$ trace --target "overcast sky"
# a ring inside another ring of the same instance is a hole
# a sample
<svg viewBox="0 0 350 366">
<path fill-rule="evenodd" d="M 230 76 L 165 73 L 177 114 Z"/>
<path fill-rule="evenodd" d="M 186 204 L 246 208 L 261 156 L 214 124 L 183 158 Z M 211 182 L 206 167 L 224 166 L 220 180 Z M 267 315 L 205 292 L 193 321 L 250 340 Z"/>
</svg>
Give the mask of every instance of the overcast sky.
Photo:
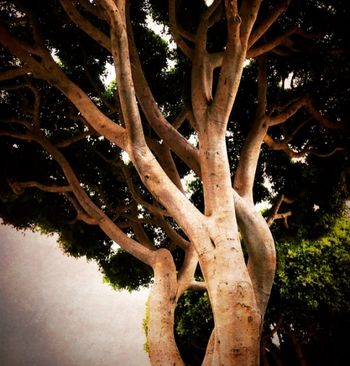
<svg viewBox="0 0 350 366">
<path fill-rule="evenodd" d="M 0 366 L 149 366 L 148 358 L 143 350 L 144 338 L 142 327 L 142 320 L 144 316 L 147 291 L 134 293 L 116 292 L 102 282 L 102 277 L 94 263 L 87 263 L 85 259 L 77 259 L 65 256 L 58 248 L 54 238 L 46 238 L 30 232 L 24 234 L 0 225 Z"/>
</svg>

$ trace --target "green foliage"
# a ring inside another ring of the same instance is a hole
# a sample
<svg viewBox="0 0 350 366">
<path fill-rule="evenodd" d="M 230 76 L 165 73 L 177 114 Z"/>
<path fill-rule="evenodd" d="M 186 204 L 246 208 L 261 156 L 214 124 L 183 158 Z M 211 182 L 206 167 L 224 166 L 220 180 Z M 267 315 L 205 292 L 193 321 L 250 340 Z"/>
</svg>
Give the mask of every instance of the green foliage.
<svg viewBox="0 0 350 366">
<path fill-rule="evenodd" d="M 150 268 L 144 264 L 141 263 L 132 256 L 123 250 L 119 249 L 115 254 L 113 254 L 107 259 L 101 261 L 100 266 L 104 273 L 104 280 L 116 290 L 127 289 L 128 291 L 137 290 L 144 286 L 148 286 L 152 277 L 152 272 Z"/>
<path fill-rule="evenodd" d="M 329 234 L 311 242 L 304 240 L 298 243 L 281 243 L 277 245 L 278 255 L 278 266 L 275 283 L 274 296 L 278 296 L 273 301 L 285 317 L 289 311 L 294 324 L 297 320 L 296 314 L 302 317 L 302 321 L 318 316 L 317 311 L 324 311 L 331 315 L 337 313 L 348 313 L 350 308 L 350 285 L 348 279 L 350 275 L 350 220 L 342 218 L 336 221 Z"/>
<path fill-rule="evenodd" d="M 187 365 L 201 364 L 202 359 L 204 355 L 207 343 L 213 327 L 213 319 L 207 292 L 201 293 L 188 291 L 180 299 L 175 314 L 175 333 L 178 346 Z M 197 352 L 192 352 L 194 348 Z"/>
</svg>

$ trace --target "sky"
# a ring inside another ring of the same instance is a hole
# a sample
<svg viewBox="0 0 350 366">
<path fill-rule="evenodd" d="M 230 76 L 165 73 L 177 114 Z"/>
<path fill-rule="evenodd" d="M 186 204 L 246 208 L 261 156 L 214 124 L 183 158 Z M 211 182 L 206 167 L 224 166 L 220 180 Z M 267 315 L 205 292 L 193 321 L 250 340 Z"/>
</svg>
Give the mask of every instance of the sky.
<svg viewBox="0 0 350 366">
<path fill-rule="evenodd" d="M 148 290 L 132 293 L 115 291 L 102 282 L 102 276 L 98 271 L 97 265 L 82 258 L 77 259 L 64 255 L 59 249 L 54 237 L 45 237 L 31 232 L 21 233 L 7 226 L 0 225 L 0 366 L 149 366 L 147 354 L 143 351 L 144 337 L 142 326 Z"/>
</svg>

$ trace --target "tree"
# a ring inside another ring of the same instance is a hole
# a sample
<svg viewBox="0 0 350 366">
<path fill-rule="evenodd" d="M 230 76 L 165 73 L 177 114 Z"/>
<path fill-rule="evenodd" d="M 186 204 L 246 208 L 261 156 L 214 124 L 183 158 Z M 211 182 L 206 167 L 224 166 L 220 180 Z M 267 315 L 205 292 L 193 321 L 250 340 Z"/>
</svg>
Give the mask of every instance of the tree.
<svg viewBox="0 0 350 366">
<path fill-rule="evenodd" d="M 349 352 L 346 343 L 346 335 L 350 319 L 349 307 L 350 291 L 348 280 L 350 267 L 350 248 L 349 243 L 350 220 L 346 218 L 339 218 L 329 229 L 327 233 L 311 241 L 307 240 L 292 239 L 288 242 L 276 242 L 278 257 L 278 263 L 275 280 L 269 305 L 265 319 L 264 330 L 262 335 L 263 365 L 342 365 L 349 356 Z M 199 365 L 205 351 L 205 346 L 213 327 L 213 321 L 209 302 L 206 294 L 188 293 L 180 299 L 176 312 L 176 334 L 179 346 L 188 365 Z M 197 349 L 196 353 L 191 352 L 193 347 Z"/>
<path fill-rule="evenodd" d="M 1 84 L 1 155 L 3 167 L 1 217 L 18 227 L 39 227 L 46 232 L 59 232 L 61 244 L 68 253 L 96 259 L 109 278 L 119 286 L 136 287 L 153 280 L 149 303 L 148 342 L 151 362 L 155 365 L 184 364 L 173 336 L 174 314 L 179 297 L 189 289 L 207 291 L 215 323 L 205 354 L 203 365 L 255 365 L 259 363 L 259 345 L 263 321 L 275 273 L 276 261 L 274 241 L 268 224 L 253 203 L 274 196 L 264 186 L 263 177 L 270 179 L 277 193 L 295 194 L 295 183 L 305 178 L 302 165 L 315 175 L 322 169 L 315 169 L 314 157 L 337 157 L 341 164 L 326 182 L 338 184 L 344 171 L 348 127 L 344 118 L 346 109 L 347 73 L 348 53 L 344 28 L 349 10 L 346 3 L 321 1 L 304 3 L 285 1 L 266 3 L 259 1 L 169 1 L 168 7 L 156 0 L 147 2 L 114 0 L 90 1 L 26 1 L 0 2 Z M 178 49 L 173 51 L 147 27 L 146 18 L 150 14 L 157 21 L 168 25 Z M 107 63 L 115 65 L 116 82 L 106 89 L 100 79 Z M 270 222 L 291 215 L 280 211 L 281 205 L 293 201 L 282 194 L 271 211 Z M 317 203 L 311 199 L 299 198 L 294 205 L 302 207 L 305 217 Z M 184 178 L 197 177 L 192 198 L 184 190 Z M 339 211 L 348 190 L 342 189 L 336 207 Z M 323 200 L 327 202 L 335 195 L 328 191 Z M 293 159 L 304 157 L 303 164 L 296 164 Z M 176 62 L 174 67 L 167 65 L 167 59 Z M 114 241 L 123 249 L 115 251 Z M 198 270 L 203 280 L 195 276 Z"/>
</svg>

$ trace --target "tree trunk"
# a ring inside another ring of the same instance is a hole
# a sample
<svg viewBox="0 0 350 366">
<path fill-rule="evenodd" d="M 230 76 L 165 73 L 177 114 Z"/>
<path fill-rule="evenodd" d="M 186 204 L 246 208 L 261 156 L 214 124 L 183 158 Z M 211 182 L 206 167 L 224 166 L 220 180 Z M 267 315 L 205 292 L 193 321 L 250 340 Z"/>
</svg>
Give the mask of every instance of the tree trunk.
<svg viewBox="0 0 350 366">
<path fill-rule="evenodd" d="M 171 253 L 166 249 L 159 249 L 153 265 L 154 275 L 154 282 L 149 299 L 149 317 L 147 338 L 149 349 L 149 355 L 152 365 L 165 366 L 165 365 L 180 366 L 184 365 L 175 341 L 174 332 L 174 315 L 176 304 L 177 282 L 175 265 Z"/>
<path fill-rule="evenodd" d="M 205 365 L 220 366 L 218 365 L 233 366 L 256 366 L 259 362 L 259 349 L 261 317 L 255 299 L 254 290 L 247 271 L 242 252 L 233 247 L 226 246 L 220 243 L 220 247 L 216 247 L 211 253 L 208 253 L 200 259 L 202 268 L 208 287 L 208 291 L 213 313 L 215 326 L 204 362 Z"/>
</svg>

